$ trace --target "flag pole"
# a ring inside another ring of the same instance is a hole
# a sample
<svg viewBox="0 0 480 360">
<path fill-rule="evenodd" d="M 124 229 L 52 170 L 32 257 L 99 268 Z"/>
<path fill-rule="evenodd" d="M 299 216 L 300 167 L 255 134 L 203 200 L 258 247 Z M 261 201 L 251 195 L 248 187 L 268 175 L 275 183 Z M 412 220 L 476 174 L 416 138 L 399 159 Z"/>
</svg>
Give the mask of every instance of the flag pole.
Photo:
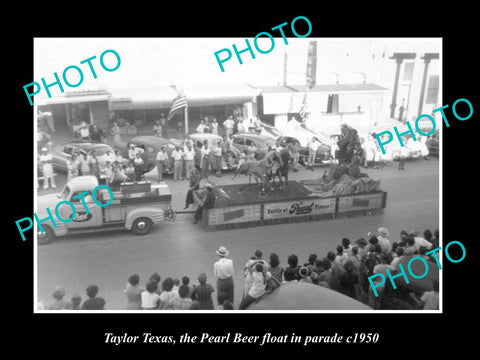
<svg viewBox="0 0 480 360">
<path fill-rule="evenodd" d="M 185 130 L 185 134 L 186 136 L 189 132 L 188 123 L 188 107 L 187 105 L 184 109 L 184 114 L 185 128 L 184 126 Z"/>
</svg>

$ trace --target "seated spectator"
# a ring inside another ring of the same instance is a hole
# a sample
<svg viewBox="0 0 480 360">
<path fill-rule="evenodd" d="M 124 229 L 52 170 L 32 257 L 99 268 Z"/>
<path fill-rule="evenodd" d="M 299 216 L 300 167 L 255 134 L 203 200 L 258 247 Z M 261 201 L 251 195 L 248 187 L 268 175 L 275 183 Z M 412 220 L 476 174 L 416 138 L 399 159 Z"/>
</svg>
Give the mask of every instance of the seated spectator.
<svg viewBox="0 0 480 360">
<path fill-rule="evenodd" d="M 144 310 L 154 310 L 159 308 L 160 302 L 160 297 L 158 293 L 158 283 L 154 280 L 150 279 L 146 285 L 146 290 L 141 293 L 141 308 Z"/>
<path fill-rule="evenodd" d="M 191 299 L 198 301 L 199 309 L 204 310 L 213 310 L 214 308 L 212 297 L 212 293 L 215 291 L 212 285 L 206 283 L 207 277 L 205 273 L 199 273 L 198 279 L 199 285 L 194 286 L 194 291 Z"/>
<path fill-rule="evenodd" d="M 431 249 L 434 249 L 439 247 L 439 243 L 438 238 L 434 238 L 430 230 L 426 229 L 424 232 L 424 239 L 432 245 Z M 437 234 L 438 234 L 438 230 L 435 230 Z"/>
<path fill-rule="evenodd" d="M 339 291 L 344 294 L 352 298 L 356 299 L 357 295 L 357 287 L 359 283 L 358 274 L 352 262 L 350 260 L 345 263 L 344 269 L 345 267 L 345 272 L 341 275 L 340 280 L 340 284 Z"/>
<path fill-rule="evenodd" d="M 189 287 L 186 285 L 180 285 L 178 289 L 178 296 L 173 297 L 171 301 L 171 306 L 173 310 L 189 310 L 192 304 L 192 300 L 188 295 L 190 291 Z"/>
<path fill-rule="evenodd" d="M 167 277 L 162 283 L 162 290 L 163 290 L 160 294 L 160 298 L 161 302 L 159 308 L 161 310 L 167 310 L 172 308 L 172 306 L 171 301 L 172 301 L 174 297 L 178 296 L 178 290 L 177 293 L 174 289 L 174 281 L 171 277 Z"/>
<path fill-rule="evenodd" d="M 258 262 L 251 265 L 248 270 L 251 272 L 252 281 L 252 285 L 248 293 L 242 300 L 239 306 L 239 310 L 243 310 L 256 300 L 263 296 L 265 293 L 267 281 L 271 276 L 270 271 L 269 273 L 263 263 Z"/>
<path fill-rule="evenodd" d="M 156 291 L 159 296 L 162 290 L 158 289 L 159 286 L 161 281 L 161 276 L 156 272 L 155 272 L 150 276 L 149 281 L 153 281 L 157 284 L 157 291 Z"/>
<path fill-rule="evenodd" d="M 129 276 L 128 282 L 124 291 L 127 298 L 127 302 L 126 309 L 129 310 L 141 310 L 142 299 L 141 295 L 144 289 L 138 285 L 141 278 L 136 274 Z"/>
<path fill-rule="evenodd" d="M 283 267 L 280 266 L 279 256 L 275 253 L 270 254 L 270 263 L 269 261 L 271 277 L 269 284 L 270 290 L 272 290 L 276 288 L 281 285 L 284 271 Z"/>
<path fill-rule="evenodd" d="M 289 266 L 285 269 L 285 271 L 289 268 L 291 268 L 297 280 L 301 280 L 300 279 L 299 271 L 300 267 L 298 264 L 298 259 L 297 255 L 293 254 L 287 258 L 287 262 Z"/>
<path fill-rule="evenodd" d="M 298 282 L 297 276 L 294 271 L 293 268 L 289 267 L 287 267 L 284 272 L 284 280 L 282 283 Z"/>
<path fill-rule="evenodd" d="M 188 276 L 183 276 L 182 279 L 182 285 L 186 285 L 189 289 L 189 295 L 188 293 L 187 297 L 191 298 L 193 293 L 194 288 L 191 284 L 190 286 L 190 280 Z"/>
<path fill-rule="evenodd" d="M 432 291 L 425 292 L 421 297 L 420 299 L 423 304 L 423 309 L 426 310 L 438 310 L 439 308 L 439 282 L 437 281 L 433 281 L 432 286 Z"/>
<path fill-rule="evenodd" d="M 350 245 L 350 240 L 348 238 L 344 238 L 342 239 L 343 253 L 346 254 L 348 256 L 350 256 L 352 252 L 352 247 Z"/>
<path fill-rule="evenodd" d="M 344 249 L 342 245 L 338 245 L 336 249 L 337 251 L 337 253 L 335 261 L 336 262 L 341 265 L 344 266 L 347 261 L 349 260 L 349 256 L 345 253 L 343 252 L 343 248 Z"/>
<path fill-rule="evenodd" d="M 405 248 L 407 243 L 407 240 L 409 236 L 408 232 L 407 232 L 404 230 L 402 230 L 400 234 L 400 237 L 399 246 L 401 246 Z"/>
<path fill-rule="evenodd" d="M 81 306 L 81 297 L 78 293 L 74 293 L 71 298 L 67 307 L 68 309 L 73 310 L 79 310 L 81 309 L 80 304 Z"/>
<path fill-rule="evenodd" d="M 97 286 L 95 285 L 91 285 L 87 287 L 86 292 L 88 299 L 82 305 L 82 310 L 104 310 L 104 309 L 106 302 L 103 298 L 95 296 L 97 295 L 99 290 Z"/>
<path fill-rule="evenodd" d="M 322 273 L 324 269 L 323 266 L 323 262 L 321 259 L 317 258 L 315 261 L 314 267 L 311 270 L 311 275 L 312 281 L 313 283 L 318 285 L 319 277 L 321 273 Z"/>
<path fill-rule="evenodd" d="M 390 265 L 396 269 L 399 269 L 398 263 L 402 260 L 404 253 L 404 248 L 400 246 L 398 246 L 395 251 L 395 255 L 396 255 L 391 262 Z"/>
<path fill-rule="evenodd" d="M 51 304 L 49 305 L 47 309 L 50 310 L 65 310 L 67 307 L 68 303 L 64 298 L 65 294 L 65 290 L 63 286 L 56 286 L 52 294 L 52 297 L 56 300 Z"/>
<path fill-rule="evenodd" d="M 410 232 L 410 233 L 414 238 L 414 245 L 417 251 L 419 250 L 420 246 L 424 246 L 428 249 L 431 249 L 432 245 L 432 244 L 420 236 L 420 232 L 418 230 L 414 229 L 413 228 Z"/>
<path fill-rule="evenodd" d="M 369 238 L 370 247 L 373 245 L 375 249 L 374 252 L 381 254 L 382 253 L 382 249 L 379 243 L 377 236 L 373 235 Z M 370 251 L 372 251 L 371 249 Z"/>
<path fill-rule="evenodd" d="M 312 283 L 312 281 L 310 275 L 311 274 L 309 268 L 304 266 L 299 269 L 299 273 L 301 278 L 299 281 L 299 282 Z"/>
<path fill-rule="evenodd" d="M 308 261 L 304 266 L 308 267 L 311 271 L 315 265 L 315 261 L 317 260 L 317 254 L 310 254 L 308 260 Z"/>
<path fill-rule="evenodd" d="M 404 253 L 404 255 L 413 255 L 417 253 L 417 249 L 415 245 L 415 240 L 413 236 L 414 235 L 408 235 L 408 239 L 407 237 L 406 242 Z"/>
</svg>

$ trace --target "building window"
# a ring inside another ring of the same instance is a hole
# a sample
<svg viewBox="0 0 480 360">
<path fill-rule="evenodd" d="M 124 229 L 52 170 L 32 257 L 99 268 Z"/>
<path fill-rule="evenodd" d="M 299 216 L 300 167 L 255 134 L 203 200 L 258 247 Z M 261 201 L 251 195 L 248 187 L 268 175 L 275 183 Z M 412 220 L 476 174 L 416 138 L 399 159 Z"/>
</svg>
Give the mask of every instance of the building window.
<svg viewBox="0 0 480 360">
<path fill-rule="evenodd" d="M 405 62 L 404 71 L 403 80 L 406 81 L 411 81 L 413 76 L 413 72 L 414 64 L 413 62 L 407 62 L 406 64 Z"/>
<path fill-rule="evenodd" d="M 429 77 L 426 98 L 425 104 L 436 104 L 438 99 L 439 85 L 439 76 L 437 75 L 433 75 Z"/>
</svg>

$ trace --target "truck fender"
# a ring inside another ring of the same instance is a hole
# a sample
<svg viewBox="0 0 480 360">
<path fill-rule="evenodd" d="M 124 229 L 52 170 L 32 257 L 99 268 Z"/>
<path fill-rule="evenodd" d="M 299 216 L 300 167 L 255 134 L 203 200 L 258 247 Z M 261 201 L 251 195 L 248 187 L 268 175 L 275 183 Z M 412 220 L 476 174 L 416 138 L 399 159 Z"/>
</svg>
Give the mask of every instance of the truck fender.
<svg viewBox="0 0 480 360">
<path fill-rule="evenodd" d="M 144 217 L 148 218 L 155 224 L 159 223 L 164 220 L 164 211 L 161 209 L 155 207 L 143 206 L 134 209 L 129 212 L 126 216 L 125 221 L 125 228 L 130 231 L 133 223 L 137 218 Z"/>
</svg>

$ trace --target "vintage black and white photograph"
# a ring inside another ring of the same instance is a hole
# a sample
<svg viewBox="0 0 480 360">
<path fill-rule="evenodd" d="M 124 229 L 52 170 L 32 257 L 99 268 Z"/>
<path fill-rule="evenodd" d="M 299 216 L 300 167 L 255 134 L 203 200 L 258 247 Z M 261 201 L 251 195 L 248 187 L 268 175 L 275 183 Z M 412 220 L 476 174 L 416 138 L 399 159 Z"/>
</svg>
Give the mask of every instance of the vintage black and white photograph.
<svg viewBox="0 0 480 360">
<path fill-rule="evenodd" d="M 25 106 L 32 106 L 35 116 L 34 189 L 36 217 L 17 223 L 19 238 L 34 232 L 34 313 L 226 312 L 295 312 L 374 313 L 402 311 L 424 313 L 442 311 L 442 262 L 459 260 L 459 243 L 449 243 L 451 255 L 443 253 L 448 242 L 442 241 L 442 127 L 445 122 L 442 92 L 442 38 L 323 38 L 307 36 L 306 20 L 299 16 L 296 32 L 285 26 L 285 37 L 271 30 L 252 37 L 160 38 L 97 38 L 39 37 L 34 39 L 34 78 L 25 88 Z M 467 118 L 473 104 L 461 98 L 448 107 L 450 123 Z"/>
</svg>

